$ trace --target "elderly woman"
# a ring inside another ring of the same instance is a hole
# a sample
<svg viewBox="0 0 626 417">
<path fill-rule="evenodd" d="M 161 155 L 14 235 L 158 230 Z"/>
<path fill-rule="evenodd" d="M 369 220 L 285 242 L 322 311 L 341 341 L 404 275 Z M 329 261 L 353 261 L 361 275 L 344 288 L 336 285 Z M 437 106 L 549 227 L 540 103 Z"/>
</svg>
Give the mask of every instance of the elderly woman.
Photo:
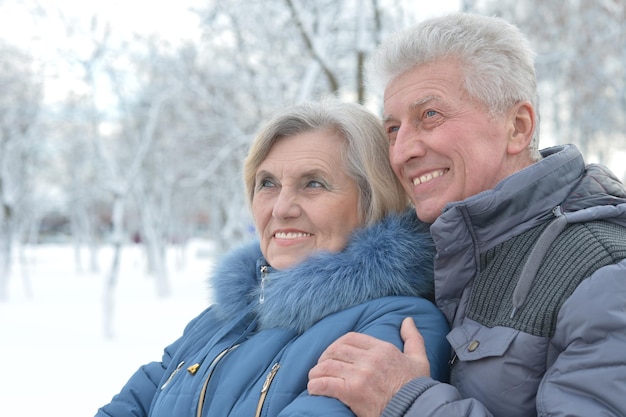
<svg viewBox="0 0 626 417">
<path fill-rule="evenodd" d="M 389 166 L 386 136 L 377 117 L 358 105 L 331 101 L 291 107 L 273 117 L 255 138 L 244 166 L 244 180 L 259 239 L 230 253 L 216 268 L 211 280 L 215 302 L 188 325 L 181 338 L 166 348 L 161 362 L 141 366 L 111 403 L 100 409 L 97 416 L 193 417 L 198 416 L 353 416 L 352 412 L 337 399 L 307 394 L 308 373 L 326 347 L 345 332 L 356 331 L 375 336 L 401 348 L 400 323 L 406 317 L 412 317 L 423 335 L 433 378 L 447 380 L 449 348 L 445 339 L 448 324 L 431 301 L 433 248 L 426 228 L 407 206 L 403 191 Z"/>
</svg>

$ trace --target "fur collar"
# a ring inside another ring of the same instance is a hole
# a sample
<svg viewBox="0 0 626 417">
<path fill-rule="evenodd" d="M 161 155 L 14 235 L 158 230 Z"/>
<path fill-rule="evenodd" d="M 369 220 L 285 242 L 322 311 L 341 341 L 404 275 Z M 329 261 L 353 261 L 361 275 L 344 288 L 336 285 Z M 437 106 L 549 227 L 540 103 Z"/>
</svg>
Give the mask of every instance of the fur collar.
<svg viewBox="0 0 626 417">
<path fill-rule="evenodd" d="M 258 303 L 261 290 L 259 268 L 264 262 L 257 241 L 233 251 L 216 267 L 210 281 L 213 293 L 215 311 L 226 321 L 246 309 L 253 307 L 262 328 L 282 327 L 301 333 L 325 316 L 371 299 L 393 295 L 414 295 L 432 299 L 433 289 L 433 266 L 434 246 L 428 232 L 428 226 L 418 220 L 412 208 L 401 215 L 393 215 L 370 227 L 357 230 L 344 250 L 339 253 L 320 252 L 294 267 L 287 270 L 271 270 L 264 286 L 264 303 Z"/>
</svg>

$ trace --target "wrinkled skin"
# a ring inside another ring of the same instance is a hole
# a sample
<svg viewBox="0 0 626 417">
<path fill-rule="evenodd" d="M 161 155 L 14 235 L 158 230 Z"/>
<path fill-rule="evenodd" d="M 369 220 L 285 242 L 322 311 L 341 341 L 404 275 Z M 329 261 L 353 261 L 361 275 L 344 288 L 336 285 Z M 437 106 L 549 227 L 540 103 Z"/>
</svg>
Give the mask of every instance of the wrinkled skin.
<svg viewBox="0 0 626 417">
<path fill-rule="evenodd" d="M 379 417 L 387 404 L 396 392 L 405 384 L 414 378 L 421 376 L 430 376 L 430 367 L 427 357 L 423 339 L 411 318 L 407 318 L 402 322 L 401 335 L 404 342 L 404 353 L 391 344 L 360 333 L 349 333 L 338 339 L 323 353 L 317 364 L 309 373 L 308 391 L 312 395 L 323 395 L 337 398 L 345 404 L 359 417 Z"/>
</svg>

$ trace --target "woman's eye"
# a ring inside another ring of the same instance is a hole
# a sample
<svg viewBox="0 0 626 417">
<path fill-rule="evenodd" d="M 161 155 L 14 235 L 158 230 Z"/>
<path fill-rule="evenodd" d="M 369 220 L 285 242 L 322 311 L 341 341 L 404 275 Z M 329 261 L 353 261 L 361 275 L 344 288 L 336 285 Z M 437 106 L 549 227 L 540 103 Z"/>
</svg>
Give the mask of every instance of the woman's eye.
<svg viewBox="0 0 626 417">
<path fill-rule="evenodd" d="M 274 187 L 275 185 L 272 181 L 268 179 L 264 179 L 259 182 L 259 188 L 265 188 Z"/>
<path fill-rule="evenodd" d="M 315 180 L 312 180 L 308 182 L 306 186 L 309 188 L 316 188 L 325 187 L 324 184 L 319 181 Z"/>
</svg>

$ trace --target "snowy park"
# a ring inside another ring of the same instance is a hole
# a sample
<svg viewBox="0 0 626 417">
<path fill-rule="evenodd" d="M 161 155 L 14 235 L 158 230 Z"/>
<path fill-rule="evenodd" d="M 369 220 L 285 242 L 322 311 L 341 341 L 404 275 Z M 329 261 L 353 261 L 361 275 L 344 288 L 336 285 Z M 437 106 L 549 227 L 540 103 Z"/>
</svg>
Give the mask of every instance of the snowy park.
<svg viewBox="0 0 626 417">
<path fill-rule="evenodd" d="M 213 265 L 210 244 L 194 241 L 182 255 L 172 248 L 167 255 L 174 258 L 169 276 L 171 295 L 164 298 L 158 296 L 153 279 L 145 273 L 145 260 L 140 246 L 125 246 L 122 256 L 119 281 L 115 290 L 115 306 L 112 326 L 115 336 L 111 339 L 104 338 L 103 328 L 103 297 L 106 272 L 112 253 L 104 247 L 99 254 L 101 272 L 77 272 L 72 245 L 42 245 L 25 248 L 25 264 L 16 263 L 10 282 L 10 300 L 0 303 L 0 330 L 3 341 L 0 346 L 3 362 L 0 383 L 0 416 L 25 417 L 45 416 L 82 417 L 92 415 L 116 393 L 135 370 L 144 363 L 160 359 L 163 348 L 179 336 L 187 322 L 207 307 L 209 298 L 207 278 Z"/>
<path fill-rule="evenodd" d="M 460 10 L 504 17 L 521 28 L 536 51 L 537 87 L 541 103 L 541 148 L 568 143 L 578 145 L 587 162 L 606 164 L 622 182 L 626 182 L 626 47 L 625 1 L 561 2 L 500 0 L 496 2 L 441 0 L 437 2 L 324 0 L 308 1 L 181 0 L 174 2 L 127 0 L 123 3 L 89 0 L 0 0 L 0 236 L 0 352 L 3 358 L 0 376 L 0 417 L 90 417 L 116 393 L 141 364 L 160 359 L 163 348 L 179 337 L 187 323 L 210 304 L 208 278 L 221 253 L 251 236 L 249 212 L 242 182 L 242 163 L 253 137 L 269 115 L 289 104 L 330 96 L 361 103 L 379 114 L 383 92 L 363 80 L 368 56 L 387 35 L 432 16 Z M 118 271 L 116 267 L 115 244 L 123 248 Z M 97 252 L 89 252 L 88 245 L 101 245 Z M 73 243 L 84 245 L 77 257 Z M 173 243 L 188 242 L 183 251 Z"/>
</svg>

